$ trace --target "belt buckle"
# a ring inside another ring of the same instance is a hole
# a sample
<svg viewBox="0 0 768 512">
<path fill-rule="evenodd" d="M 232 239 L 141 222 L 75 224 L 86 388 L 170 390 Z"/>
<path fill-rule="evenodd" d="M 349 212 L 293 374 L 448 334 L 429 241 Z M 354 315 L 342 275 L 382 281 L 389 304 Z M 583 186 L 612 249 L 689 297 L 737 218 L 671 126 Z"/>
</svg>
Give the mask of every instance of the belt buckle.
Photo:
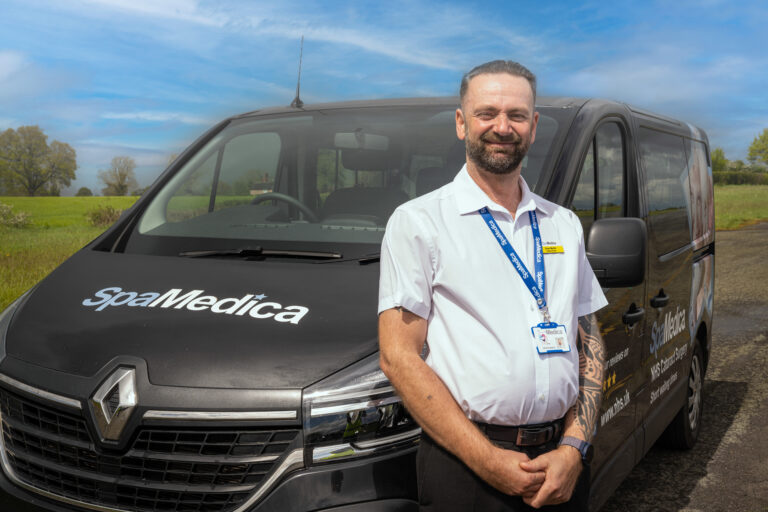
<svg viewBox="0 0 768 512">
<path fill-rule="evenodd" d="M 549 426 L 542 427 L 526 428 L 522 427 L 518 428 L 516 443 L 519 446 L 533 446 L 542 444 L 548 441 L 550 439 L 541 439 L 541 434 L 546 434 L 552 431 L 553 427 Z"/>
</svg>

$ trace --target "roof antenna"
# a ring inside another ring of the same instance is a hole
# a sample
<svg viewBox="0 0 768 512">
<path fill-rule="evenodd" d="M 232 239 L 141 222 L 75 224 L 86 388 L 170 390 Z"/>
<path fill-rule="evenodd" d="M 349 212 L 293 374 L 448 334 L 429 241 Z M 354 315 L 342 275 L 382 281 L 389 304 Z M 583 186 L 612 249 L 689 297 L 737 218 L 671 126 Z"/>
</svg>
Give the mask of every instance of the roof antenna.
<svg viewBox="0 0 768 512">
<path fill-rule="evenodd" d="M 300 98 L 300 86 L 301 70 L 303 51 L 303 42 L 304 38 L 302 34 L 301 40 L 300 59 L 299 61 L 298 76 L 296 91 L 296 95 L 292 102 L 291 102 L 290 106 L 294 108 L 303 108 L 304 102 Z"/>
</svg>

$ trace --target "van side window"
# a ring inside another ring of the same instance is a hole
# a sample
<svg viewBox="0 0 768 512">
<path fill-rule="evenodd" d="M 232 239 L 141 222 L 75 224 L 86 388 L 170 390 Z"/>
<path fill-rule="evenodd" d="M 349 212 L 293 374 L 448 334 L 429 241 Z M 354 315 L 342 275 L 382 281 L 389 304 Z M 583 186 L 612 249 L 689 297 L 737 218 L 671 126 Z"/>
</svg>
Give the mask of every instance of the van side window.
<svg viewBox="0 0 768 512">
<path fill-rule="evenodd" d="M 683 137 L 656 131 L 642 127 L 639 132 L 639 144 L 642 162 L 645 170 L 645 183 L 648 208 L 648 220 L 651 237 L 657 256 L 665 254 L 687 245 L 690 241 L 690 231 L 687 207 L 688 187 L 688 172 Z"/>
<path fill-rule="evenodd" d="M 587 233 L 592 223 L 595 219 L 624 216 L 624 194 L 625 166 L 623 132 L 617 123 L 609 122 L 599 127 L 592 141 L 585 157 L 580 176 L 570 208 L 575 212 L 581 221 L 584 232 Z"/>
<path fill-rule="evenodd" d="M 594 220 L 595 214 L 594 146 L 594 140 L 593 140 L 585 157 L 577 186 L 571 204 L 571 208 L 578 217 L 581 222 L 584 233 L 588 232 Z"/>
<path fill-rule="evenodd" d="M 624 154 L 622 133 L 617 123 L 605 123 L 598 129 L 595 139 L 595 143 L 597 158 L 598 180 L 598 218 L 617 217 L 624 217 Z"/>
</svg>

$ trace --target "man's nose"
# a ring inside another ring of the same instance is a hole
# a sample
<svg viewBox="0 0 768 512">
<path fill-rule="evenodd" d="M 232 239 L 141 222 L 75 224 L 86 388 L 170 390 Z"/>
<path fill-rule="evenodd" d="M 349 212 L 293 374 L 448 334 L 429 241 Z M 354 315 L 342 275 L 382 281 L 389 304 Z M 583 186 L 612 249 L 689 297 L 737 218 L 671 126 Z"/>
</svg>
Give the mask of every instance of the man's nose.
<svg viewBox="0 0 768 512">
<path fill-rule="evenodd" d="M 508 135 L 513 132 L 512 125 L 510 121 L 504 114 L 497 116 L 494 128 L 494 131 L 500 135 Z"/>
</svg>

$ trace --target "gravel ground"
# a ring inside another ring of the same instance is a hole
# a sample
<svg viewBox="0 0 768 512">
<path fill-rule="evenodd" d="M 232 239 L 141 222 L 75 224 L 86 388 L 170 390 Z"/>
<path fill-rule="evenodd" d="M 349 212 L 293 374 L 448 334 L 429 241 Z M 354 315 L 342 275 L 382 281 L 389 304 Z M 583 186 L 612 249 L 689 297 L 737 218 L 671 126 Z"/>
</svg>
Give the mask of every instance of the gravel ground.
<svg viewBox="0 0 768 512">
<path fill-rule="evenodd" d="M 702 430 L 697 444 L 692 451 L 682 452 L 653 447 L 606 504 L 601 511 L 656 512 L 768 512 L 768 224 L 760 224 L 743 230 L 718 232 L 716 238 L 715 290 L 713 348 L 704 388 L 704 410 Z"/>
</svg>

